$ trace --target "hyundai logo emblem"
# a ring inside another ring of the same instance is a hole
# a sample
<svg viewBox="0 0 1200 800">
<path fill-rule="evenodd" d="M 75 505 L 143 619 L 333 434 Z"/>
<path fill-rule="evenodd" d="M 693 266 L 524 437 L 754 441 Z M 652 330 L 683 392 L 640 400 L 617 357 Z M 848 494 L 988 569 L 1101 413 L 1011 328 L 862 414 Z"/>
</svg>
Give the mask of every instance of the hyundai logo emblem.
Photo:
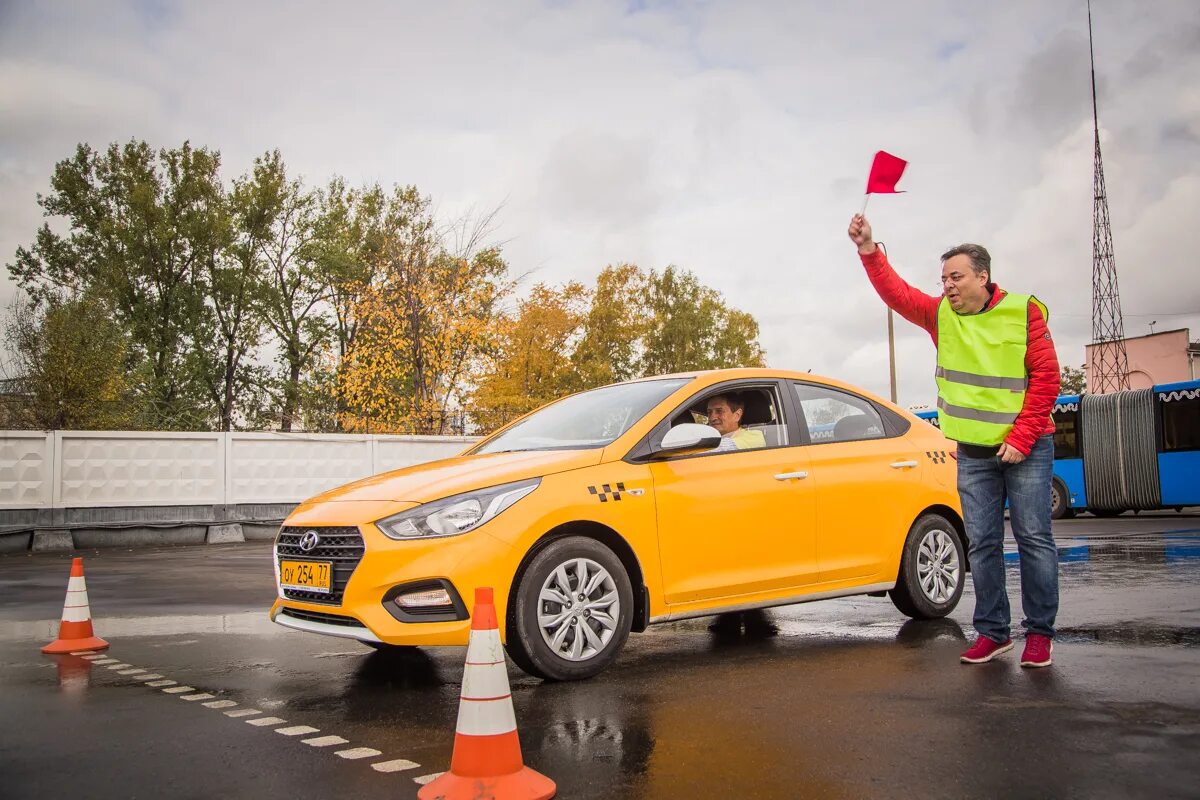
<svg viewBox="0 0 1200 800">
<path fill-rule="evenodd" d="M 301 538 L 299 544 L 300 549 L 306 553 L 314 550 L 319 544 L 321 540 L 319 535 L 314 531 L 309 530 Z"/>
</svg>

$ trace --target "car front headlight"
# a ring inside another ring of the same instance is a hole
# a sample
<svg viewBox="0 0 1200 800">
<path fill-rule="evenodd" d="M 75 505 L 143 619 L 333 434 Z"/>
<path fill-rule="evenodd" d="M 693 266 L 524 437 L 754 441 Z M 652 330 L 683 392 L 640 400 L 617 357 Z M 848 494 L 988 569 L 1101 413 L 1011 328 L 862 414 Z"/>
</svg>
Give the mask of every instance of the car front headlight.
<svg viewBox="0 0 1200 800">
<path fill-rule="evenodd" d="M 452 536 L 465 533 L 489 521 L 540 486 L 540 477 L 463 493 L 421 505 L 378 521 L 376 525 L 389 539 L 404 540 Z"/>
</svg>

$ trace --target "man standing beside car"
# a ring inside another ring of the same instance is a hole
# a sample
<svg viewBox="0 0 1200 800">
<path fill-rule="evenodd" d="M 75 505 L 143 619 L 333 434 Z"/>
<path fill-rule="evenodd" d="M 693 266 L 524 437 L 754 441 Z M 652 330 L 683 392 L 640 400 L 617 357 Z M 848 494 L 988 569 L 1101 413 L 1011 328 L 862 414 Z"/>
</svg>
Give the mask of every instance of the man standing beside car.
<svg viewBox="0 0 1200 800">
<path fill-rule="evenodd" d="M 958 486 L 969 543 L 969 557 L 976 598 L 973 624 L 979 634 L 974 644 L 960 656 L 963 663 L 984 663 L 1012 649 L 1003 549 L 1005 499 L 1018 547 L 1026 640 L 1020 666 L 1049 667 L 1058 605 L 1058 559 L 1051 529 L 1051 492 L 1053 468 L 1053 424 L 1050 414 L 1059 392 L 1060 374 L 1045 306 L 1033 296 L 1007 293 L 991 281 L 991 259 L 985 247 L 963 243 L 942 254 L 942 297 L 925 294 L 899 277 L 873 239 L 869 222 L 861 214 L 853 216 L 848 231 L 875 290 L 890 308 L 930 333 L 937 349 L 938 414 L 942 433 L 957 442 Z"/>
</svg>

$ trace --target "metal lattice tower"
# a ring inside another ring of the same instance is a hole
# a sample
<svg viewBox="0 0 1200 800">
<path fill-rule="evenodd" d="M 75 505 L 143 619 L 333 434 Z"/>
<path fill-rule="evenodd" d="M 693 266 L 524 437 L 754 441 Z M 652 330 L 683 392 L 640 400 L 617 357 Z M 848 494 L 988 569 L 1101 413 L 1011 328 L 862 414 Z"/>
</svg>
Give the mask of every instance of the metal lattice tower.
<svg viewBox="0 0 1200 800">
<path fill-rule="evenodd" d="M 1095 394 L 1129 389 L 1128 364 L 1111 231 L 1099 135 L 1090 0 L 1088 6 L 1089 38 L 1095 142 L 1094 153 L 1093 276 L 1092 322 L 1093 358 L 1090 390 Z"/>
</svg>

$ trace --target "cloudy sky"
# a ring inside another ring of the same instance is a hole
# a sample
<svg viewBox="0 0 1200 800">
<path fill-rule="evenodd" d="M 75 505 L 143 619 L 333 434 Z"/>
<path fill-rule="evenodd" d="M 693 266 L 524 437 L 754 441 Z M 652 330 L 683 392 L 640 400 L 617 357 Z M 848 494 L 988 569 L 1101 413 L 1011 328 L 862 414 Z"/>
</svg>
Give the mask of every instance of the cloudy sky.
<svg viewBox="0 0 1200 800">
<path fill-rule="evenodd" d="M 46 191 L 53 166 L 83 140 L 97 146 L 138 137 L 160 147 L 192 141 L 221 151 L 227 180 L 247 169 L 255 155 L 279 147 L 290 169 L 316 185 L 339 173 L 352 182 L 415 183 L 447 217 L 502 206 L 497 232 L 514 272 L 538 281 L 590 280 L 609 262 L 684 266 L 759 320 L 769 364 L 844 378 L 887 395 L 886 315 L 845 235 L 848 218 L 859 209 L 870 156 L 881 148 L 910 160 L 901 195 L 872 197 L 867 214 L 903 276 L 935 293 L 941 251 L 964 240 L 985 244 L 993 253 L 996 280 L 1005 288 L 1038 294 L 1048 305 L 1061 361 L 1079 366 L 1090 334 L 1093 136 L 1085 0 L 992 3 L 928 0 L 917 2 L 583 2 L 547 1 L 326 3 L 0 2 L 0 251 L 6 264 L 41 224 L 35 194 Z M 1097 0 L 1093 3 L 1104 158 L 1127 335 L 1187 327 L 1200 339 L 1200 18 L 1193 0 Z M 926 334 L 898 319 L 900 402 L 907 405 L 932 402 L 933 348 Z M 0 282 L 0 303 L 6 308 L 15 290 L 6 275 Z"/>
</svg>

